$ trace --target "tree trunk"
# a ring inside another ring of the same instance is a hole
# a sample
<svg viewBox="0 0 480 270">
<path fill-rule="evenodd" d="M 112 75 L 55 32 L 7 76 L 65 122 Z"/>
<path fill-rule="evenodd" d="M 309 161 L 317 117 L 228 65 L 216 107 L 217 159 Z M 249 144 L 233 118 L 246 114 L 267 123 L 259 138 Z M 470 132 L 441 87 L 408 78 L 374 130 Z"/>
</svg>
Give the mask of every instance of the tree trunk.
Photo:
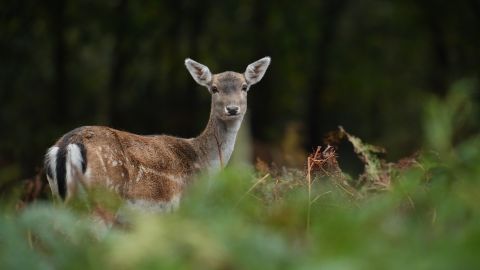
<svg viewBox="0 0 480 270">
<path fill-rule="evenodd" d="M 321 128 L 320 124 L 324 122 L 323 114 L 321 110 L 322 106 L 320 102 L 321 95 L 326 86 L 326 71 L 328 67 L 329 61 L 328 57 L 342 13 L 345 9 L 348 0 L 332 0 L 327 2 L 325 7 L 323 9 L 323 15 L 319 18 L 324 18 L 324 22 L 320 28 L 321 34 L 316 47 L 314 55 L 314 63 L 310 77 L 310 87 L 306 95 L 307 101 L 306 121 L 308 133 L 306 143 L 307 150 L 311 150 L 319 144 L 321 140 Z"/>
<path fill-rule="evenodd" d="M 53 63 L 55 76 L 53 88 L 55 100 L 54 121 L 57 126 L 61 127 L 65 125 L 68 119 L 69 114 L 68 107 L 69 102 L 67 80 L 66 64 L 67 60 L 67 52 L 65 38 L 66 19 L 65 17 L 66 1 L 62 0 L 54 0 L 52 3 L 51 11 L 53 38 Z"/>
<path fill-rule="evenodd" d="M 194 6 L 189 8 L 188 17 L 183 19 L 188 23 L 188 32 L 187 43 L 189 46 L 189 57 L 202 61 L 199 57 L 198 49 L 200 45 L 200 39 L 205 23 L 206 18 L 210 9 L 210 1 L 204 2 L 195 2 Z M 187 91 L 188 97 L 186 101 L 190 115 L 195 116 L 200 108 L 200 97 L 198 89 L 189 89 L 192 87 L 188 87 Z M 193 121 L 195 122 L 189 124 L 186 131 L 190 136 L 194 136 L 204 124 L 200 121 Z M 194 119 L 199 120 L 198 116 L 193 118 Z M 198 10 L 202 10 L 201 12 Z"/>
<path fill-rule="evenodd" d="M 446 95 L 448 89 L 449 83 L 448 77 L 449 73 L 448 48 L 445 39 L 445 31 L 442 23 L 443 17 L 440 4 L 434 1 L 424 0 L 419 2 L 420 7 L 424 15 L 426 22 L 425 22 L 429 31 L 431 49 L 432 53 L 431 66 L 429 72 L 429 86 L 431 91 L 442 97 Z"/>
<path fill-rule="evenodd" d="M 118 105 L 119 100 L 118 97 L 124 82 L 125 70 L 128 63 L 128 57 L 129 53 L 126 38 L 128 23 L 128 0 L 120 0 L 115 8 L 114 17 L 115 26 L 114 31 L 114 42 L 112 54 L 110 77 L 106 96 L 104 102 L 103 114 L 100 121 L 107 125 L 117 126 L 122 123 L 118 120 L 122 118 L 119 114 Z"/>
<path fill-rule="evenodd" d="M 273 97 L 271 89 L 272 86 L 268 78 L 273 75 L 271 66 L 266 77 L 262 80 L 260 88 L 255 94 L 255 98 L 251 100 L 253 106 L 250 114 L 255 116 L 250 119 L 251 130 L 254 137 L 262 139 L 265 139 L 265 131 L 273 119 L 272 115 L 274 110 L 272 106 L 274 106 L 275 102 L 264 102 L 267 100 L 272 100 Z M 270 1 L 257 1 L 254 10 L 251 27 L 254 29 L 252 39 L 255 43 L 255 46 L 253 50 L 253 55 L 254 59 L 250 59 L 247 61 L 252 62 L 266 56 L 271 56 L 272 50 L 269 40 L 267 21 L 268 11 L 271 6 Z"/>
</svg>

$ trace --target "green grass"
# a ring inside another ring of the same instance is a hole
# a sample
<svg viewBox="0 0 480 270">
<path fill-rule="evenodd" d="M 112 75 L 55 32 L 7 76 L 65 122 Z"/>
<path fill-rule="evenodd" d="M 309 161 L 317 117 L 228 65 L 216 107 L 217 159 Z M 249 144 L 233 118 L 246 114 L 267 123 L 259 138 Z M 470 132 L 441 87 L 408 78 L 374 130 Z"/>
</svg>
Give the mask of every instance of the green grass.
<svg viewBox="0 0 480 270">
<path fill-rule="evenodd" d="M 445 101 L 435 99 L 426 107 L 425 128 L 436 132 L 425 132 L 425 147 L 417 157 L 401 164 L 389 163 L 377 157 L 378 149 L 368 145 L 348 133 L 343 133 L 352 143 L 366 165 L 365 173 L 356 179 L 334 170 L 334 164 L 327 162 L 312 169 L 310 186 L 304 172 L 292 169 L 263 168 L 257 171 L 241 168 L 229 168 L 212 178 L 202 177 L 188 190 L 179 210 L 174 213 L 161 215 L 130 213 L 128 228 L 115 228 L 104 232 L 91 218 L 88 207 L 62 206 L 47 202 L 34 202 L 22 210 L 15 210 L 11 200 L 3 202 L 0 217 L 0 264 L 2 269 L 435 269 L 479 269 L 480 262 L 480 135 L 464 133 L 469 118 L 476 114 L 467 92 L 458 89 Z M 463 140 L 457 141 L 455 135 L 464 131 Z M 457 127 L 459 119 L 463 119 L 462 125 Z M 325 164 L 326 172 L 321 169 Z"/>
</svg>

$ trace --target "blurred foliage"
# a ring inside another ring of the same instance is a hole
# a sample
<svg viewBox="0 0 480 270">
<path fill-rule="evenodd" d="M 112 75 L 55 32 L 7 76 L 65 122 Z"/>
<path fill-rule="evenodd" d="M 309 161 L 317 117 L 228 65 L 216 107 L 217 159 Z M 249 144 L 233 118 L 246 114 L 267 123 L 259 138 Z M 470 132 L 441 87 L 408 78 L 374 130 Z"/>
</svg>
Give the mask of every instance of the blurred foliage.
<svg viewBox="0 0 480 270">
<path fill-rule="evenodd" d="M 186 193 L 178 212 L 163 215 L 124 212 L 128 226 L 106 230 L 87 209 L 74 204 L 67 207 L 43 202 L 36 202 L 19 211 L 3 201 L 0 219 L 0 263 L 3 269 L 193 269 L 405 269 L 477 269 L 480 265 L 478 254 L 480 247 L 480 207 L 478 203 L 480 182 L 480 138 L 478 133 L 458 142 L 455 137 L 466 125 L 456 125 L 455 119 L 469 119 L 478 104 L 471 101 L 467 83 L 460 83 L 444 102 L 434 98 L 425 109 L 424 125 L 426 129 L 435 127 L 441 135 L 426 133 L 423 151 L 408 166 L 398 167 L 375 166 L 390 176 L 387 189 L 358 187 L 359 196 L 352 197 L 320 174 L 316 174 L 310 186 L 313 197 L 308 195 L 305 173 L 292 168 L 272 167 L 259 161 L 256 172 L 242 168 L 229 168 L 213 177 L 201 176 Z M 380 164 L 386 161 L 370 150 L 375 149 L 348 133 L 349 139 L 364 159 L 367 184 L 374 187 L 379 172 L 372 173 L 369 163 Z M 118 208 L 118 201 L 114 199 L 109 207 Z M 107 198 L 97 194 L 103 200 Z"/>
</svg>

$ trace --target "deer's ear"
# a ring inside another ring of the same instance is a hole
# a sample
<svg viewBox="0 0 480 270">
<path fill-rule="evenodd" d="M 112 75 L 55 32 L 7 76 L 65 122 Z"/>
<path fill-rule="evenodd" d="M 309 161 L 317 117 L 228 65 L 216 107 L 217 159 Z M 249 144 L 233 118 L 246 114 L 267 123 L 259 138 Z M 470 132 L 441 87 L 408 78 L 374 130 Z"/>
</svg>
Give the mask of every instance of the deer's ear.
<svg viewBox="0 0 480 270">
<path fill-rule="evenodd" d="M 193 60 L 189 58 L 185 59 L 185 64 L 188 70 L 195 81 L 199 84 L 203 86 L 207 86 L 211 81 L 212 79 L 212 75 L 208 67 Z"/>
<path fill-rule="evenodd" d="M 252 85 L 258 83 L 263 77 L 269 65 L 271 60 L 270 57 L 265 57 L 247 66 L 246 70 L 244 74 L 245 77 L 248 84 Z"/>
</svg>

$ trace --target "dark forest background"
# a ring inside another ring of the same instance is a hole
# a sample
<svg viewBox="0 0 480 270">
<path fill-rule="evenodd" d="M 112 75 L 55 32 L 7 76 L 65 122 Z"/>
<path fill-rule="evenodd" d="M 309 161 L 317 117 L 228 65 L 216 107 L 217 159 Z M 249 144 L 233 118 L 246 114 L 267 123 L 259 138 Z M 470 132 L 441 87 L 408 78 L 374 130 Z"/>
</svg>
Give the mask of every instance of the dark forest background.
<svg viewBox="0 0 480 270">
<path fill-rule="evenodd" d="M 31 176 L 40 168 L 45 150 L 62 134 L 80 125 L 105 125 L 141 134 L 164 133 L 187 137 L 196 136 L 206 124 L 210 104 L 208 92 L 195 84 L 183 65 L 184 58 L 190 57 L 209 66 L 213 73 L 231 69 L 242 73 L 248 64 L 266 55 L 272 56 L 272 63 L 265 77 L 249 94 L 249 117 L 242 131 L 250 136 L 253 147 L 252 160 L 257 156 L 269 161 L 283 158 L 276 157 L 310 150 L 321 143 L 325 135 L 339 125 L 369 142 L 389 149 L 388 158 L 393 159 L 412 153 L 422 145 L 422 116 L 426 100 L 433 96 L 444 98 L 451 87 L 461 80 L 476 81 L 480 75 L 480 1 L 415 0 L 361 1 L 337 0 L 311 1 L 212 1 L 208 0 L 142 1 L 114 0 L 110 1 L 0 0 L 0 184 Z"/>
</svg>

